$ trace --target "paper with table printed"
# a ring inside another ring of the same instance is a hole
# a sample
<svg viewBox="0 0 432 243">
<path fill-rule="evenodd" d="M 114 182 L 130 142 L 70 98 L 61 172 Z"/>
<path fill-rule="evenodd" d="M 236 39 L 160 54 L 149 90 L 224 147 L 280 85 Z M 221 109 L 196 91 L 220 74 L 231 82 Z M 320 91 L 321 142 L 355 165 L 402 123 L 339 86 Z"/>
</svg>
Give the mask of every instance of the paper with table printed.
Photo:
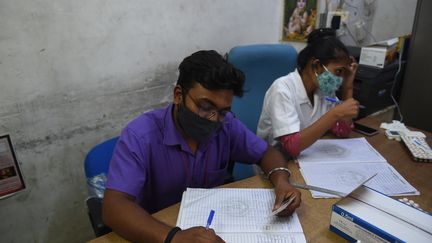
<svg viewBox="0 0 432 243">
<path fill-rule="evenodd" d="M 217 234 L 228 243 L 257 243 L 262 242 L 275 243 L 290 242 L 294 243 L 299 242 L 306 242 L 304 234 L 298 217 L 296 213 L 289 217 L 285 217 L 271 216 L 275 197 L 273 189 L 244 189 L 224 188 L 206 189 L 188 188 L 183 194 L 181 205 L 176 225 L 183 229 L 185 229 L 196 226 L 205 226 L 210 210 L 215 210 L 215 214 L 210 228 L 214 229 Z"/>
<path fill-rule="evenodd" d="M 300 170 L 307 184 L 343 192 L 358 182 L 374 173 L 378 174 L 365 184 L 365 185 L 384 194 L 391 196 L 414 195 L 419 195 L 419 192 L 407 181 L 369 144 L 365 138 L 354 138 L 352 139 L 321 139 L 305 150 L 301 154 L 297 159 L 300 165 Z M 313 197 L 317 198 L 336 197 L 336 196 L 320 192 L 311 191 Z"/>
</svg>

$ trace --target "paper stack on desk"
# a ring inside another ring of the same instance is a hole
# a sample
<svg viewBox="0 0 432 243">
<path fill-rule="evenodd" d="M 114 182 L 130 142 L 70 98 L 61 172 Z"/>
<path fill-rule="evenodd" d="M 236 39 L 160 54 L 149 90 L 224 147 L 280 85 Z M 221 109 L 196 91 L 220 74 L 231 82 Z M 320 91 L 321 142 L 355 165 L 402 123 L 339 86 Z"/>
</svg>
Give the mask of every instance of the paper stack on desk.
<svg viewBox="0 0 432 243">
<path fill-rule="evenodd" d="M 183 194 L 181 205 L 177 221 L 177 226 L 184 229 L 196 226 L 205 226 L 210 210 L 215 210 L 213 221 L 210 228 L 214 229 L 217 234 L 228 243 L 281 242 L 306 242 L 303 231 L 296 213 L 289 217 L 285 217 L 271 216 L 275 197 L 273 189 L 238 189 L 226 188 L 206 189 L 188 188 Z"/>
<path fill-rule="evenodd" d="M 369 144 L 365 138 L 354 138 L 352 139 L 323 139 L 319 140 L 301 153 L 297 159 L 300 165 L 300 170 L 307 184 L 344 192 L 354 184 L 355 184 L 372 174 L 376 173 L 378 174 L 364 185 L 389 196 L 416 195 L 420 193 L 409 183 Z M 315 191 L 311 191 L 313 197 L 317 198 L 328 197 L 337 197 L 333 195 Z"/>
</svg>

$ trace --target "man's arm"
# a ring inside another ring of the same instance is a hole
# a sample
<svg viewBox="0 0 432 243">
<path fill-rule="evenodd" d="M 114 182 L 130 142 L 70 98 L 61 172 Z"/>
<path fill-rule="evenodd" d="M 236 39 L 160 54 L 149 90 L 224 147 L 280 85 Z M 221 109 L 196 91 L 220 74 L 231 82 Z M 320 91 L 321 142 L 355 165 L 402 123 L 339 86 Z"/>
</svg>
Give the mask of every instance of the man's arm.
<svg viewBox="0 0 432 243">
<path fill-rule="evenodd" d="M 106 189 L 103 204 L 103 219 L 105 224 L 106 224 L 114 230 L 120 235 L 134 242 L 163 242 L 166 236 L 172 227 L 170 227 L 156 220 L 143 209 L 135 203 L 133 197 L 125 193 L 119 192 L 114 190 Z"/>
<path fill-rule="evenodd" d="M 168 226 L 157 220 L 150 215 L 138 205 L 135 202 L 133 197 L 125 193 L 119 192 L 114 190 L 106 189 L 105 192 L 103 206 L 103 221 L 117 233 L 126 239 L 135 242 L 156 242 L 160 243 L 164 241 L 169 232 L 173 227 Z M 171 243 L 190 242 L 198 243 L 205 242 L 225 242 L 211 229 L 207 230 L 203 227 L 193 227 L 186 230 L 182 230 L 176 233 L 172 239 Z"/>
<path fill-rule="evenodd" d="M 291 196 L 295 196 L 294 201 L 285 210 L 277 215 L 283 216 L 287 216 L 293 213 L 295 209 L 300 206 L 301 199 L 301 195 L 300 191 L 293 187 L 289 182 L 289 174 L 285 171 L 280 170 L 273 173 L 269 179 L 275 187 L 275 193 L 276 197 L 274 206 L 274 210 L 280 207 L 283 201 Z M 287 162 L 279 151 L 271 146 L 268 146 L 266 151 L 262 159 L 260 164 L 262 169 L 266 175 L 273 169 L 279 167 L 283 167 L 287 168 Z"/>
</svg>

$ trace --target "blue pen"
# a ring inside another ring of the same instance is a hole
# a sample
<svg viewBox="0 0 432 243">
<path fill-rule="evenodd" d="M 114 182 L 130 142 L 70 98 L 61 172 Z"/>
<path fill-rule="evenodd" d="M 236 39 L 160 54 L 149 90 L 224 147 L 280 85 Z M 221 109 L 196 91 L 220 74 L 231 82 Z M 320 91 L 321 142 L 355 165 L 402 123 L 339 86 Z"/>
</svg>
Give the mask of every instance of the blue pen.
<svg viewBox="0 0 432 243">
<path fill-rule="evenodd" d="M 326 100 L 331 102 L 339 104 L 340 103 L 342 103 L 342 101 L 340 101 L 334 98 L 329 97 L 325 97 Z M 362 105 L 359 105 L 359 108 L 363 108 L 362 109 L 366 107 Z"/>
<path fill-rule="evenodd" d="M 207 220 L 206 229 L 207 230 L 208 230 L 210 225 L 211 225 L 215 212 L 214 210 L 211 210 Z"/>
</svg>

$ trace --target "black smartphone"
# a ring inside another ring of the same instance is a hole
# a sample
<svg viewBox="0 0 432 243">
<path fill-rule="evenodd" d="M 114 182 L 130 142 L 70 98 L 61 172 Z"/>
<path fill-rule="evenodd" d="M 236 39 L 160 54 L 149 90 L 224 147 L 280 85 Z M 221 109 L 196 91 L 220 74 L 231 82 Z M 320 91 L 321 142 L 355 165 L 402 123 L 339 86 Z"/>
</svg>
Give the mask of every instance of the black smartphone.
<svg viewBox="0 0 432 243">
<path fill-rule="evenodd" d="M 354 131 L 355 131 L 362 134 L 369 136 L 374 136 L 372 135 L 378 134 L 379 131 L 376 129 L 371 128 L 367 126 L 359 124 L 355 122 L 354 123 Z"/>
</svg>

